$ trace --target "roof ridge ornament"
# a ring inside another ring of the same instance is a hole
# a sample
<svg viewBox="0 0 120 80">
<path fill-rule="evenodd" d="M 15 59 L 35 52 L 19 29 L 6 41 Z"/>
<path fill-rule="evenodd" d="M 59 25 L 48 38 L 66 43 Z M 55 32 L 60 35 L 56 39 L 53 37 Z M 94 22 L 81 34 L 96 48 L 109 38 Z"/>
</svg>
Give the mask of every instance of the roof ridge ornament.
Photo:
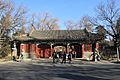
<svg viewBox="0 0 120 80">
<path fill-rule="evenodd" d="M 29 33 L 29 37 L 35 30 L 36 32 L 36 29 L 32 23 L 31 25 L 31 29 Z"/>
<path fill-rule="evenodd" d="M 85 27 L 85 30 L 88 32 L 92 32 L 92 29 L 91 29 L 87 27 Z"/>
</svg>

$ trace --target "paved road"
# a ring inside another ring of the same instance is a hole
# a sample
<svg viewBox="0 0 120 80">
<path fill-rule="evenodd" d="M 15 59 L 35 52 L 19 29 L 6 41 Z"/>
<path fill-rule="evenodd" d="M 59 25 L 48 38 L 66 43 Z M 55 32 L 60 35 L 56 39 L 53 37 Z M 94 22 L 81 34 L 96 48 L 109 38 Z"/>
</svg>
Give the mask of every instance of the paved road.
<svg viewBox="0 0 120 80">
<path fill-rule="evenodd" d="M 54 64 L 50 62 L 46 63 L 48 62 L 41 62 L 43 63 L 39 62 L 8 62 L 6 63 L 1 63 L 0 66 L 0 80 L 120 80 L 120 65 L 118 64 L 101 64 L 81 63 L 64 64 Z"/>
</svg>

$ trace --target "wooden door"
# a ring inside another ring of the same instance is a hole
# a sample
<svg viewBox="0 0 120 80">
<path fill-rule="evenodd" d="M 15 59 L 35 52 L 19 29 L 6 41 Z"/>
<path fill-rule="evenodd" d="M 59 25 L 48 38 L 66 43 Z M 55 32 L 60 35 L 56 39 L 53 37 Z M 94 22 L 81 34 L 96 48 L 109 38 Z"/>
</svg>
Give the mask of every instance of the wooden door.
<svg viewBox="0 0 120 80">
<path fill-rule="evenodd" d="M 39 46 L 40 50 L 39 52 L 40 58 L 49 58 L 50 56 L 50 46 L 48 45 L 42 45 L 42 44 Z"/>
</svg>

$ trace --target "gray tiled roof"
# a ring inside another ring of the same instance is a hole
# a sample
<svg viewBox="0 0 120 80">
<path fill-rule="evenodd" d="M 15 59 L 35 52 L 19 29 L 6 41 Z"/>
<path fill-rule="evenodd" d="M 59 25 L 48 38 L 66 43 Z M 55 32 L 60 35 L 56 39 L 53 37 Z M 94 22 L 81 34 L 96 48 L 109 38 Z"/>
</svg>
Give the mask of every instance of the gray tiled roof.
<svg viewBox="0 0 120 80">
<path fill-rule="evenodd" d="M 50 30 L 38 31 L 34 30 L 29 36 L 25 36 L 21 37 L 23 36 L 20 37 L 18 36 L 14 38 L 17 40 L 25 41 L 30 40 L 76 40 L 89 39 L 87 38 L 92 39 L 96 39 L 94 38 L 98 39 L 99 37 L 95 34 L 87 32 L 85 31 L 87 30 Z"/>
<path fill-rule="evenodd" d="M 68 40 L 76 39 L 74 40 L 79 39 L 80 39 L 84 36 L 86 36 L 86 32 L 85 34 L 84 30 L 47 30 L 43 31 L 34 31 L 30 36 L 36 39 L 43 40 L 50 40 L 51 39 L 55 40 L 59 40 L 70 39 Z"/>
<path fill-rule="evenodd" d="M 14 36 L 13 38 L 14 40 L 18 40 L 23 41 L 32 40 L 32 38 L 28 36 Z"/>
</svg>

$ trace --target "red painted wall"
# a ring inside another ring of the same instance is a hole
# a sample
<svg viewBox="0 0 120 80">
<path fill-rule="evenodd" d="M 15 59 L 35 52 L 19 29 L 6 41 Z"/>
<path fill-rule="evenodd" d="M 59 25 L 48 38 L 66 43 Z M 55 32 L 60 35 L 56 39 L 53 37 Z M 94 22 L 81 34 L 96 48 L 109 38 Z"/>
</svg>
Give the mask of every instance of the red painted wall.
<svg viewBox="0 0 120 80">
<path fill-rule="evenodd" d="M 27 50 L 28 48 L 27 44 L 22 44 L 24 43 L 20 44 L 20 52 L 21 54 L 23 49 L 25 53 L 29 50 Z"/>
<path fill-rule="evenodd" d="M 87 52 L 92 52 L 92 44 L 84 44 L 84 51 Z"/>
<path fill-rule="evenodd" d="M 34 52 L 36 51 L 36 44 L 31 44 L 31 51 Z"/>
<path fill-rule="evenodd" d="M 84 44 L 82 44 L 82 59 L 84 56 Z"/>
<path fill-rule="evenodd" d="M 35 49 L 36 55 L 36 57 L 39 58 L 40 57 L 39 52 L 40 49 L 38 48 L 38 44 L 34 45 L 36 46 L 36 51 Z"/>
<path fill-rule="evenodd" d="M 49 58 L 51 55 L 51 50 L 50 52 L 51 49 L 49 45 L 39 45 L 39 52 L 40 58 Z"/>
<path fill-rule="evenodd" d="M 21 44 L 20 47 L 20 51 L 21 53 L 23 48 L 26 54 L 27 53 L 29 52 L 29 48 L 30 50 L 31 51 L 36 53 L 36 58 L 49 58 L 51 55 L 51 50 L 52 52 L 50 45 L 39 45 L 39 48 L 37 44 L 30 44 L 32 45 L 26 44 Z M 81 47 L 81 51 L 82 51 L 81 53 L 82 55 L 82 59 L 84 55 L 84 53 L 85 51 L 92 52 L 92 45 L 91 44 L 87 45 L 86 44 L 82 44 Z M 98 49 L 99 48 L 99 44 L 97 42 L 96 44 L 96 48 Z M 80 48 L 80 47 L 76 46 L 75 48 Z M 79 50 L 78 53 L 80 52 Z M 80 45 L 79 44 L 79 46 L 80 46 Z M 86 49 L 86 47 L 87 47 L 87 48 Z M 78 49 L 76 49 L 76 50 L 77 50 Z"/>
</svg>

